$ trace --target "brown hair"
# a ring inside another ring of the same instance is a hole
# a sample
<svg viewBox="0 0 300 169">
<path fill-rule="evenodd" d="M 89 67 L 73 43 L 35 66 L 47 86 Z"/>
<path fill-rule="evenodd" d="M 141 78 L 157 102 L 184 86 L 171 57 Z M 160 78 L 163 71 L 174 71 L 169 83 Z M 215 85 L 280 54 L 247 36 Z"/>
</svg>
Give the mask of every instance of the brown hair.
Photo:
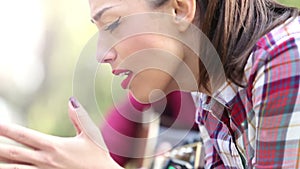
<svg viewBox="0 0 300 169">
<path fill-rule="evenodd" d="M 233 82 L 240 86 L 243 86 L 242 81 L 244 73 L 244 68 L 248 58 L 255 44 L 259 38 L 275 27 L 285 22 L 289 18 L 299 16 L 299 11 L 297 8 L 287 7 L 280 4 L 272 0 L 196 0 L 197 4 L 197 15 L 200 15 L 200 21 L 195 21 L 195 23 L 211 41 L 218 53 L 223 64 L 226 77 Z M 208 90 L 209 79 L 207 71 L 203 69 L 204 65 L 199 60 L 200 66 L 200 70 L 199 85 Z M 162 5 L 169 0 L 147 0 L 153 2 L 155 7 Z"/>
</svg>

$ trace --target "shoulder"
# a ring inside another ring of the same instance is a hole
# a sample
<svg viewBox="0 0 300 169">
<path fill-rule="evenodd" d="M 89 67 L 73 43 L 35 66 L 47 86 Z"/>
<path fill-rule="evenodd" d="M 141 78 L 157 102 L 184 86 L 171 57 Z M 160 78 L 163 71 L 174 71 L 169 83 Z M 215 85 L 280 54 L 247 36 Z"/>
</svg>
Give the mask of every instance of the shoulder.
<svg viewBox="0 0 300 169">
<path fill-rule="evenodd" d="M 272 70 L 271 68 L 277 65 L 282 65 L 282 63 L 288 63 L 299 64 L 300 54 L 300 17 L 295 17 L 297 18 L 292 18 L 286 21 L 285 23 L 278 26 L 263 36 L 259 39 L 254 47 L 252 52 L 249 57 L 247 63 L 245 67 L 245 73 L 246 79 L 250 80 L 254 80 L 253 78 L 257 77 L 258 72 L 262 73 L 268 70 Z M 285 64 L 285 67 L 291 65 Z"/>
<path fill-rule="evenodd" d="M 260 48 L 263 49 L 268 52 L 271 52 L 279 46 L 283 45 L 284 44 L 289 45 L 286 43 L 294 43 L 299 45 L 300 41 L 300 15 L 299 17 L 293 18 L 291 18 L 282 24 L 276 27 L 272 30 L 263 36 L 258 40 L 256 44 L 256 48 Z M 294 42 L 289 42 L 292 41 Z"/>
</svg>

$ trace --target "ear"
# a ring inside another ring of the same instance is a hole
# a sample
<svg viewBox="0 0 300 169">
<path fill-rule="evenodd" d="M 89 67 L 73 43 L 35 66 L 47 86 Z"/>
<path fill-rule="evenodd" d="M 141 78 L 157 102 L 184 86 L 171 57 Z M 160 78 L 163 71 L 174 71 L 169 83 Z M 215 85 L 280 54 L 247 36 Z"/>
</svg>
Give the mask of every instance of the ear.
<svg viewBox="0 0 300 169">
<path fill-rule="evenodd" d="M 185 31 L 193 21 L 195 17 L 196 9 L 196 0 L 172 0 L 173 9 L 173 13 L 175 17 L 175 23 L 178 24 L 180 31 Z"/>
</svg>

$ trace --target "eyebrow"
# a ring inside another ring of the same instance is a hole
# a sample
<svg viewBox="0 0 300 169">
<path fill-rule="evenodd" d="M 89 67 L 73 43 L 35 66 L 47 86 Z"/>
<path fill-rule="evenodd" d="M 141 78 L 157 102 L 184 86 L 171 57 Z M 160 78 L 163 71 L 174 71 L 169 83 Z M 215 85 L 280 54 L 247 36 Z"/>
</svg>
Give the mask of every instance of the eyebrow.
<svg viewBox="0 0 300 169">
<path fill-rule="evenodd" d="M 100 20 L 102 16 L 104 13 L 105 12 L 110 9 L 116 6 L 109 6 L 111 7 L 106 7 L 100 10 L 92 17 L 91 22 L 94 23 L 96 21 Z"/>
</svg>

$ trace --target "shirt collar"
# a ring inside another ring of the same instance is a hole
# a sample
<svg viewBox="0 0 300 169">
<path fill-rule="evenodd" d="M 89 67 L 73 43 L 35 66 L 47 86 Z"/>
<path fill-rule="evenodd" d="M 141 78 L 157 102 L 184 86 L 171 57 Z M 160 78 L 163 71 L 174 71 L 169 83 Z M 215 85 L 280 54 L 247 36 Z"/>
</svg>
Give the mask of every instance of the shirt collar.
<svg viewBox="0 0 300 169">
<path fill-rule="evenodd" d="M 229 108 L 230 108 L 230 103 L 237 94 L 238 92 L 238 86 L 235 84 L 227 80 L 223 85 L 214 92 L 212 93 L 211 97 L 224 106 L 224 107 Z"/>
</svg>

